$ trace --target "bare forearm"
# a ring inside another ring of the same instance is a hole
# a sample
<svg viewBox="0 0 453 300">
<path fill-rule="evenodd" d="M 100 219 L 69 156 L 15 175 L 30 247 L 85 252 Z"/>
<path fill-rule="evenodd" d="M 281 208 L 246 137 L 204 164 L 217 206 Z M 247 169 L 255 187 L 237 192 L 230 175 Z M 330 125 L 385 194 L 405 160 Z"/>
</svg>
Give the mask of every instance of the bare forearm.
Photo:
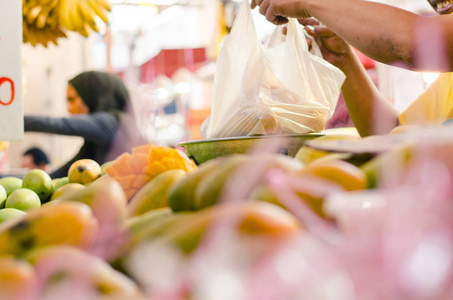
<svg viewBox="0 0 453 300">
<path fill-rule="evenodd" d="M 385 63 L 402 62 L 401 66 L 411 69 L 419 69 L 443 71 L 453 70 L 453 59 L 448 63 L 440 67 L 435 60 L 431 62 L 424 62 L 423 66 L 418 65 L 414 57 L 416 50 L 416 39 L 429 40 L 420 35 L 425 34 L 429 35 L 433 32 L 422 33 L 417 31 L 418 25 L 428 20 L 440 23 L 438 28 L 445 28 L 439 36 L 446 37 L 451 34 L 453 18 L 449 16 L 441 16 L 433 18 L 426 18 L 395 7 L 374 2 L 359 0 L 304 0 L 306 4 L 306 9 L 308 13 L 319 20 L 354 47 L 366 55 L 378 61 Z M 453 48 L 453 41 L 449 44 L 446 40 L 447 48 Z M 453 49 L 446 55 L 452 57 Z M 424 47 L 431 47 L 425 43 Z M 436 70 L 440 68 L 446 68 L 443 70 Z"/>
<path fill-rule="evenodd" d="M 345 102 L 352 120 L 361 136 L 365 136 L 379 134 L 385 134 L 398 125 L 398 114 L 391 103 L 386 100 L 376 87 L 366 72 L 359 59 L 355 54 L 352 48 L 350 48 L 346 57 L 344 64 L 340 67 L 347 77 L 342 87 L 342 91 Z"/>
</svg>

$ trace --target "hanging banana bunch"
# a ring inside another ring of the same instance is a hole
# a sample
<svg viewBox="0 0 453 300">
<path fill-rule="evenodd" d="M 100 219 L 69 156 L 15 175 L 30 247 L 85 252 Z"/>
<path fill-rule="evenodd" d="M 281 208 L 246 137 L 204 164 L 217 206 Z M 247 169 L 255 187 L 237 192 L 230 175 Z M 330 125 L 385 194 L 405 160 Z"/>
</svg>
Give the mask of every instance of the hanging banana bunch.
<svg viewBox="0 0 453 300">
<path fill-rule="evenodd" d="M 111 4 L 106 0 L 59 0 L 58 13 L 58 19 L 61 25 L 69 30 L 77 32 L 83 36 L 88 37 L 90 30 L 97 32 L 99 31 L 95 21 L 96 17 L 99 17 L 104 23 L 108 23 L 108 14 L 112 9 Z"/>
<path fill-rule="evenodd" d="M 59 0 L 22 0 L 23 8 L 23 43 L 29 43 L 33 46 L 40 44 L 46 47 L 49 42 L 57 44 L 57 39 L 61 37 L 66 37 L 66 35 L 58 23 L 57 7 Z"/>
<path fill-rule="evenodd" d="M 67 38 L 65 31 L 68 30 L 77 32 L 87 38 L 91 31 L 100 32 L 95 22 L 98 16 L 103 22 L 108 23 L 108 13 L 113 9 L 108 0 L 22 0 L 23 4 L 23 43 L 29 43 L 33 46 L 40 44 L 46 47 L 50 41 L 56 45 L 58 45 L 57 38 Z"/>
</svg>

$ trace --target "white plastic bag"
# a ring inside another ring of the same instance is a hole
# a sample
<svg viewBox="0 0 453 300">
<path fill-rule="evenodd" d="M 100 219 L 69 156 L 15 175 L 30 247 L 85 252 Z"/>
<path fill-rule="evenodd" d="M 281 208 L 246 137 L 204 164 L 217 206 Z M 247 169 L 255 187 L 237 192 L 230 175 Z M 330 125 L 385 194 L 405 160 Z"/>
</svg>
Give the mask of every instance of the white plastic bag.
<svg viewBox="0 0 453 300">
<path fill-rule="evenodd" d="M 274 46 L 268 47 L 261 44 L 256 33 L 248 0 L 244 0 L 230 34 L 225 38 L 217 60 L 211 114 L 202 125 L 201 132 L 203 138 L 217 138 L 237 136 L 274 134 L 300 134 L 323 131 L 326 122 L 331 116 L 336 106 L 345 76 L 340 70 L 321 58 L 318 50 L 318 56 L 310 54 L 302 28 L 295 19 L 290 20 L 284 42 L 273 42 Z"/>
</svg>

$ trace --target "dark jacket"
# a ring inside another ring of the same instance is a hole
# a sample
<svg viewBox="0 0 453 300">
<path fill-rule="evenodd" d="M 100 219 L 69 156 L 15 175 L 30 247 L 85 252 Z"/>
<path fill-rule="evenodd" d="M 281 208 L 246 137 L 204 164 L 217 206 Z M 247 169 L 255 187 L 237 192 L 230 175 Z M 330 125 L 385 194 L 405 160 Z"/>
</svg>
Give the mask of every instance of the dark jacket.
<svg viewBox="0 0 453 300">
<path fill-rule="evenodd" d="M 100 112 L 92 114 L 64 118 L 55 118 L 29 115 L 24 117 L 24 131 L 49 133 L 63 135 L 84 137 L 84 143 L 77 154 L 73 158 L 50 174 L 52 178 L 57 178 L 67 176 L 68 170 L 72 163 L 79 159 L 86 158 L 92 159 L 101 164 L 105 162 L 111 146 L 115 137 L 119 124 L 118 120 L 112 114 L 105 112 Z"/>
<path fill-rule="evenodd" d="M 121 126 L 122 118 L 129 102 L 129 94 L 126 87 L 121 79 L 115 75 L 104 72 L 93 71 L 83 72 L 67 82 L 74 87 L 85 104 L 89 109 L 89 114 L 85 115 L 77 115 L 65 118 L 59 118 L 36 116 L 24 116 L 24 131 L 40 132 L 83 137 L 85 141 L 79 152 L 68 162 L 50 174 L 52 178 L 57 178 L 67 176 L 68 169 L 73 162 L 79 159 L 89 158 L 94 160 L 101 164 L 111 159 L 135 145 L 129 143 L 131 141 L 124 141 L 124 137 L 128 137 L 127 133 L 120 135 L 123 139 L 118 143 L 115 139 L 118 135 L 118 131 Z M 112 147 L 118 148 L 116 145 L 122 146 L 112 154 Z"/>
</svg>

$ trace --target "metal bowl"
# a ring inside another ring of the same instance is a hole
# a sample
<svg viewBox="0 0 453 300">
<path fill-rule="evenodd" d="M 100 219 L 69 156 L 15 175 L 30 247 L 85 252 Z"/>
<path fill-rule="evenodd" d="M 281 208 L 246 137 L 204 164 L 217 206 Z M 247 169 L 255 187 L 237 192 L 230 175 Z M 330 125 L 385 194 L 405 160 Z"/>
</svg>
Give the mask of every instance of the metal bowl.
<svg viewBox="0 0 453 300">
<path fill-rule="evenodd" d="M 211 159 L 222 156 L 236 154 L 243 154 L 248 152 L 256 146 L 262 145 L 264 148 L 267 145 L 272 145 L 273 142 L 283 146 L 277 151 L 283 154 L 294 157 L 299 149 L 304 145 L 306 141 L 325 135 L 318 133 L 309 133 L 311 134 L 299 135 L 276 135 L 258 136 L 236 137 L 214 139 L 189 141 L 180 143 L 179 146 L 184 148 L 184 150 L 188 157 L 194 160 L 197 165 L 205 162 Z"/>
</svg>

